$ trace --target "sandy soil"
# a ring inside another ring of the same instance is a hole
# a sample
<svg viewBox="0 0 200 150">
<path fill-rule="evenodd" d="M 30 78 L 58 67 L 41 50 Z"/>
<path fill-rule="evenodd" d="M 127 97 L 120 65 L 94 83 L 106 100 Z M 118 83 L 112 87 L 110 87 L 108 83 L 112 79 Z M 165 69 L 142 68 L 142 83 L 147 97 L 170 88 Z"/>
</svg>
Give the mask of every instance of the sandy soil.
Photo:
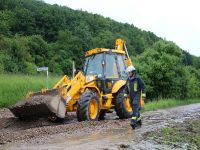
<svg viewBox="0 0 200 150">
<path fill-rule="evenodd" d="M 172 126 L 177 123 L 181 123 L 187 119 L 198 118 L 200 119 L 200 102 L 199 104 L 195 104 L 184 106 L 169 109 L 153 111 L 146 112 L 142 114 L 143 124 L 141 128 L 137 128 L 136 130 L 132 130 L 129 124 L 131 120 L 127 119 L 123 120 L 119 120 L 115 113 L 110 113 L 106 115 L 106 119 L 102 121 L 90 122 L 87 121 L 83 122 L 77 122 L 76 117 L 74 113 L 70 113 L 66 118 L 64 123 L 60 124 L 52 123 L 46 119 L 42 119 L 30 121 L 23 122 L 14 117 L 10 111 L 5 108 L 0 110 L 0 149 L 68 149 L 92 149 L 90 150 L 99 149 L 109 150 L 116 149 L 174 149 L 166 145 L 160 145 L 146 138 L 147 133 L 151 132 L 155 132 L 160 128 L 166 126 Z"/>
</svg>

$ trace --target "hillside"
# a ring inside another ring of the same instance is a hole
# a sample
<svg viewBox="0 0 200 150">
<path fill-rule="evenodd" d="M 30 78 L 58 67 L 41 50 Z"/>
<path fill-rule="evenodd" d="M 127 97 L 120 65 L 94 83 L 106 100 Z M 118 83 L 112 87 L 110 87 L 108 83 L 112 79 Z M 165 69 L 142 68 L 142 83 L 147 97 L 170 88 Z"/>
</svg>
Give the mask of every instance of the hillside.
<svg viewBox="0 0 200 150">
<path fill-rule="evenodd" d="M 157 36 L 150 32 L 143 31 L 132 25 L 119 23 L 113 20 L 95 14 L 91 14 L 86 12 L 73 10 L 69 8 L 56 5 L 50 5 L 40 1 L 30 0 L 4 0 L 0 2 L 0 21 L 1 19 L 0 28 L 0 45 L 3 52 L 0 56 L 4 58 L 4 62 L 7 61 L 11 62 L 4 65 L 4 71 L 9 72 L 18 72 L 31 73 L 31 67 L 49 65 L 51 70 L 52 71 L 58 73 L 69 73 L 70 71 L 69 67 L 71 67 L 72 59 L 76 60 L 77 66 L 81 65 L 84 52 L 89 49 L 96 47 L 113 47 L 115 39 L 119 37 L 125 39 L 131 55 L 139 54 L 144 51 L 144 49 L 150 46 L 160 39 Z M 23 69 L 27 67 L 27 71 Z"/>
<path fill-rule="evenodd" d="M 0 0 L 0 73 L 13 73 L 36 74 L 36 66 L 48 66 L 51 72 L 55 74 L 71 74 L 72 61 L 75 60 L 75 61 L 79 70 L 82 65 L 85 51 L 95 47 L 105 47 L 112 48 L 116 38 L 121 38 L 125 40 L 130 54 L 136 67 L 144 79 L 148 87 L 149 97 L 153 98 L 164 97 L 176 97 L 180 98 L 191 97 L 200 97 L 200 69 L 200 58 L 193 56 L 179 48 L 175 43 L 161 39 L 151 32 L 144 31 L 132 25 L 124 23 L 120 23 L 109 18 L 105 18 L 99 15 L 77 10 L 73 10 L 67 7 L 47 4 L 41 1 L 33 0 Z"/>
</svg>

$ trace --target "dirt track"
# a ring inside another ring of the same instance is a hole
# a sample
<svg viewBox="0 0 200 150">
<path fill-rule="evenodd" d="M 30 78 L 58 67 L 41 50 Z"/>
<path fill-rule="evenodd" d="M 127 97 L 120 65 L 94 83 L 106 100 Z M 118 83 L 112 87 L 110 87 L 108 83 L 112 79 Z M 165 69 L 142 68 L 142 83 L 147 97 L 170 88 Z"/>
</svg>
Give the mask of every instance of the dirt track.
<svg viewBox="0 0 200 150">
<path fill-rule="evenodd" d="M 131 149 L 168 149 L 169 147 L 162 145 L 157 145 L 151 141 L 147 140 L 143 140 L 147 132 L 155 131 L 159 128 L 166 126 L 172 126 L 176 124 L 176 121 L 180 123 L 189 118 L 200 118 L 200 103 L 198 104 L 189 105 L 170 109 L 154 111 L 146 112 L 142 114 L 143 118 L 143 126 L 139 128 L 134 131 L 130 128 L 128 119 L 124 120 L 118 120 L 115 113 L 107 114 L 106 119 L 107 120 L 95 122 L 77 122 L 75 114 L 69 114 L 64 124 L 57 124 L 49 123 L 46 119 L 42 119 L 33 121 L 26 122 L 22 122 L 13 116 L 11 112 L 7 109 L 0 109 L 0 149 L 110 149 L 124 149 L 122 148 Z"/>
</svg>

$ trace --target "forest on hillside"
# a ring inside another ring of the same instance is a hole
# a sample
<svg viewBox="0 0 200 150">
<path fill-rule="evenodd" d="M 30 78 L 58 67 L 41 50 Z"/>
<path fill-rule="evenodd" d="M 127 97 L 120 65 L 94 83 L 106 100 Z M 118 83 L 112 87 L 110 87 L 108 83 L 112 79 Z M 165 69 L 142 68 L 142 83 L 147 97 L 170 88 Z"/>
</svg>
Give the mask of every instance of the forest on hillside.
<svg viewBox="0 0 200 150">
<path fill-rule="evenodd" d="M 131 56 L 134 64 L 145 81 L 146 82 L 148 94 L 150 98 L 167 98 L 171 97 L 184 98 L 195 98 L 200 97 L 200 58 L 192 55 L 178 47 L 175 43 L 164 40 L 151 32 L 144 31 L 133 25 L 125 23 L 120 23 L 109 18 L 79 10 L 74 10 L 67 7 L 47 4 L 42 1 L 34 0 L 0 0 L 0 73 L 11 73 L 36 74 L 36 67 L 43 66 L 48 66 L 51 72 L 55 74 L 71 74 L 72 63 L 73 59 L 80 70 L 84 59 L 84 52 L 95 47 L 99 47 L 114 48 L 114 43 L 116 38 L 121 38 L 125 40 L 129 53 Z"/>
</svg>

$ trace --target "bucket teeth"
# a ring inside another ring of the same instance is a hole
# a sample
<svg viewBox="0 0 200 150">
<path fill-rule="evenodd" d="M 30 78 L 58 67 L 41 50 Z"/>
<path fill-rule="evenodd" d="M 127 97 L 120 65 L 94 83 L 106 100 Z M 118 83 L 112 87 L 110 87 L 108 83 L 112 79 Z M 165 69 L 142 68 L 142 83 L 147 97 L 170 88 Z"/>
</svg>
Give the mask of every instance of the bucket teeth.
<svg viewBox="0 0 200 150">
<path fill-rule="evenodd" d="M 60 97 L 57 91 L 51 91 L 53 92 L 43 93 L 38 93 L 27 99 L 19 102 L 9 108 L 12 113 L 17 117 L 21 119 L 29 119 L 36 118 L 47 117 L 56 115 L 58 107 L 58 103 L 61 102 L 63 102 Z M 56 102 L 51 102 L 54 101 Z"/>
</svg>

